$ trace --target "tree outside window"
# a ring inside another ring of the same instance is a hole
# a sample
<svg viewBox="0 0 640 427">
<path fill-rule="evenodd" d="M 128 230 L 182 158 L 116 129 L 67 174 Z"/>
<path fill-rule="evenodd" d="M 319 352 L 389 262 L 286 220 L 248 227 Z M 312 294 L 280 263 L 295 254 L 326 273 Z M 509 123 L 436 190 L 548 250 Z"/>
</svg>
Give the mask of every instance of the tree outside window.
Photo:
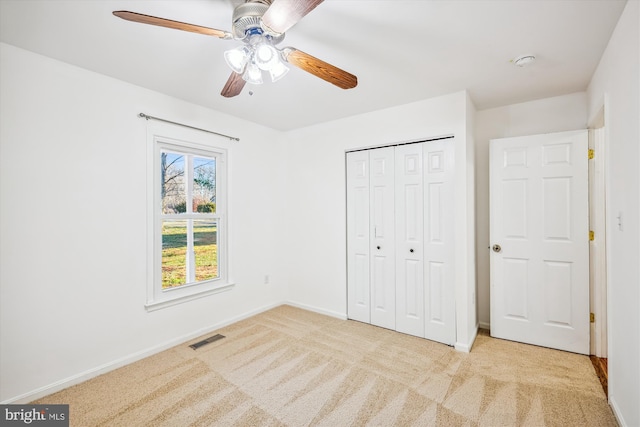
<svg viewBox="0 0 640 427">
<path fill-rule="evenodd" d="M 162 260 L 161 265 L 163 290 L 215 279 L 219 277 L 218 233 L 219 219 L 216 210 L 216 158 L 167 150 L 160 150 L 160 188 L 162 205 L 161 210 Z"/>
</svg>

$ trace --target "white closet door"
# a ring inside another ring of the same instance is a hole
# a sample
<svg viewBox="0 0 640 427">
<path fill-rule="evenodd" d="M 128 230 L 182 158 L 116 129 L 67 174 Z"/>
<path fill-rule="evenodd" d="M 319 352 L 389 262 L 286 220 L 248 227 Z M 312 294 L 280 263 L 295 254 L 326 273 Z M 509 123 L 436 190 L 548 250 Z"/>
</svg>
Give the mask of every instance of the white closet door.
<svg viewBox="0 0 640 427">
<path fill-rule="evenodd" d="M 395 269 L 394 206 L 394 147 L 388 147 L 369 151 L 370 176 L 371 234 L 371 288 L 371 324 L 395 330 L 396 321 L 395 302 Z"/>
<path fill-rule="evenodd" d="M 421 144 L 409 144 L 396 147 L 395 157 L 396 169 L 396 283 L 396 330 L 413 335 L 424 337 L 425 322 L 424 317 L 423 253 L 423 184 L 422 161 L 423 148 Z"/>
<path fill-rule="evenodd" d="M 424 173 L 424 286 L 425 338 L 451 345 L 455 344 L 456 332 L 455 328 L 454 255 L 453 212 L 454 208 L 453 187 L 453 173 L 454 161 L 452 140 L 429 141 L 423 145 Z"/>
<path fill-rule="evenodd" d="M 348 291 L 347 302 L 348 318 L 364 322 L 370 323 L 370 241 L 370 233 L 369 218 L 370 212 L 369 153 L 365 151 L 347 153 L 347 249 Z"/>
</svg>

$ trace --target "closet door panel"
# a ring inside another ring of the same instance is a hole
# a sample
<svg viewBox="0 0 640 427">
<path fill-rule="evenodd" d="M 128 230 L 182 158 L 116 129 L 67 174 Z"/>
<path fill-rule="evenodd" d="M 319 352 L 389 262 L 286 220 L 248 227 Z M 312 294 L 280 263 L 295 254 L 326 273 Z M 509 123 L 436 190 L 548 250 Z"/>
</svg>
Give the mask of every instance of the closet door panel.
<svg viewBox="0 0 640 427">
<path fill-rule="evenodd" d="M 451 345 L 455 344 L 455 311 L 453 233 L 453 214 L 454 209 L 453 188 L 453 140 L 443 140 L 423 143 L 424 173 L 424 225 L 424 242 L 425 274 L 424 280 L 425 316 L 425 338 Z"/>
<path fill-rule="evenodd" d="M 395 187 L 396 213 L 396 330 L 416 336 L 424 336 L 424 292 L 423 277 L 424 273 L 423 252 L 424 227 L 423 210 L 423 173 L 422 169 L 423 151 L 421 144 L 409 144 L 396 147 L 395 155 L 396 161 L 396 182 Z"/>
<path fill-rule="evenodd" d="M 369 155 L 367 151 L 347 153 L 347 284 L 347 316 L 351 319 L 369 323 L 371 309 L 370 296 L 370 186 Z"/>
<path fill-rule="evenodd" d="M 369 151 L 369 160 L 371 167 L 370 180 L 371 190 L 370 194 L 371 202 L 371 240 L 370 251 L 372 255 L 371 284 L 371 324 L 395 330 L 395 241 L 394 218 L 394 187 L 395 177 L 394 150 L 392 146 Z"/>
</svg>

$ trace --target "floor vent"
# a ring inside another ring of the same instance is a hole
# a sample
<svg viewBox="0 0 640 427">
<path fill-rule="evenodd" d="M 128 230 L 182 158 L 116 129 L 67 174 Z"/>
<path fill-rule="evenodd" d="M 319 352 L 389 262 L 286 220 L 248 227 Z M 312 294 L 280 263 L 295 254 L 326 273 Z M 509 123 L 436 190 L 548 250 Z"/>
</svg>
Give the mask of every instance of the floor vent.
<svg viewBox="0 0 640 427">
<path fill-rule="evenodd" d="M 196 343 L 189 346 L 190 347 L 195 350 L 205 345 L 221 339 L 226 337 L 220 334 L 216 334 L 216 335 L 210 337 Z"/>
</svg>

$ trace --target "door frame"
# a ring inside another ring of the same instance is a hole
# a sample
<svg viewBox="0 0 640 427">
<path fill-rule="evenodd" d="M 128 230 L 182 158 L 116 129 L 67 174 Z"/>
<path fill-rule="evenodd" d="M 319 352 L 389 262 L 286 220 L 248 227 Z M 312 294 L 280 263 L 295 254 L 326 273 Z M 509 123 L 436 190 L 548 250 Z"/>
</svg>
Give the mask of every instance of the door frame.
<svg viewBox="0 0 640 427">
<path fill-rule="evenodd" d="M 599 170 L 599 176 L 594 176 L 593 189 L 590 178 L 589 188 L 590 230 L 595 232 L 595 241 L 598 246 L 594 248 L 590 243 L 590 309 L 596 319 L 591 325 L 591 335 L 590 354 L 603 358 L 607 358 L 609 354 L 608 336 L 609 314 L 608 304 L 609 304 L 608 292 L 609 274 L 607 249 L 610 237 L 607 228 L 609 205 L 609 168 L 608 145 L 609 137 L 605 119 L 605 107 L 603 106 L 592 121 L 589 127 L 589 148 L 595 150 L 594 159 L 589 162 L 590 175 L 593 171 Z M 599 129 L 602 133 L 601 138 L 595 138 L 595 133 Z M 595 249 L 592 258 L 591 249 Z M 593 213 L 594 218 L 590 218 Z"/>
</svg>

